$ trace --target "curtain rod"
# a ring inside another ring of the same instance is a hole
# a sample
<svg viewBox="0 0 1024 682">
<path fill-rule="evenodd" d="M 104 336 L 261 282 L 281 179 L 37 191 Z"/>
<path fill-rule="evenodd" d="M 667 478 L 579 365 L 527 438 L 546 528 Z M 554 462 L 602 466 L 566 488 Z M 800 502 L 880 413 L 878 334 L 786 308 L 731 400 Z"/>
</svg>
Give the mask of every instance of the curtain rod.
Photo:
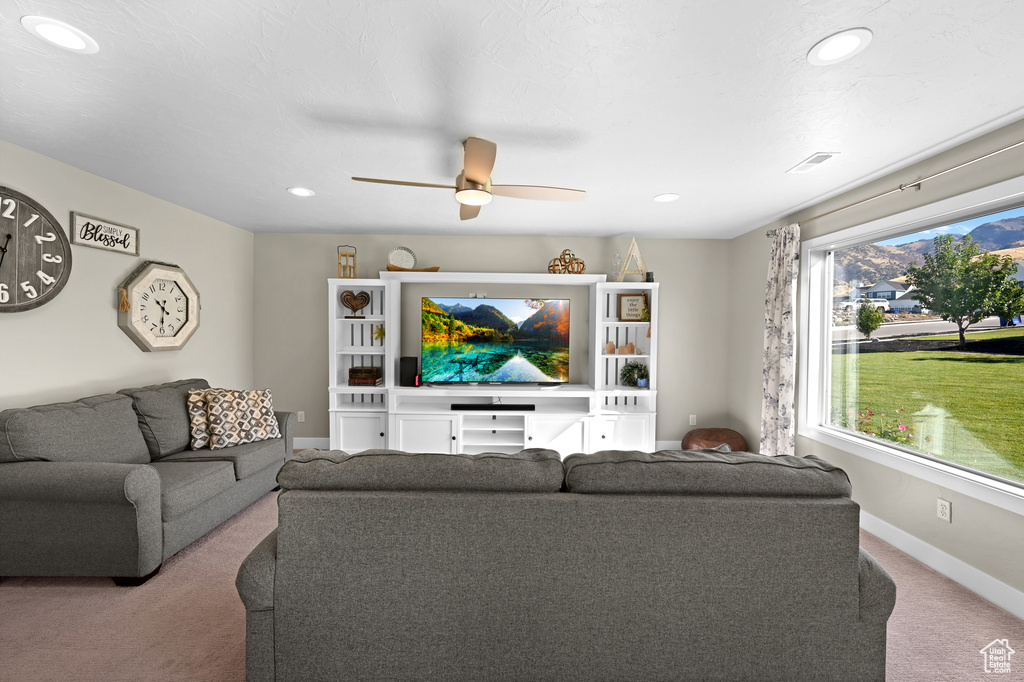
<svg viewBox="0 0 1024 682">
<path fill-rule="evenodd" d="M 894 188 L 854 202 L 808 218 L 798 222 L 801 225 L 874 200 L 897 192 L 901 192 L 911 188 L 920 189 L 922 184 L 950 172 L 960 169 L 977 162 L 991 157 L 1020 146 L 1024 144 L 1024 139 L 1010 144 L 977 157 L 945 169 L 911 183 L 902 184 Z M 766 236 L 770 238 L 775 236 L 776 229 L 767 230 Z"/>
</svg>

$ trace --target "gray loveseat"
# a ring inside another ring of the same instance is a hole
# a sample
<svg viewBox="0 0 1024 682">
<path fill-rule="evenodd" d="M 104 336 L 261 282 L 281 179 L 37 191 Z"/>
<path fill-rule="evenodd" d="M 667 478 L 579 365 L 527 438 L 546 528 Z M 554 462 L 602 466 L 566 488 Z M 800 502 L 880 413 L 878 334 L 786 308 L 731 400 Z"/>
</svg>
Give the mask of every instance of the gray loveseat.
<svg viewBox="0 0 1024 682">
<path fill-rule="evenodd" d="M 421 455 L 383 451 L 358 453 L 307 450 L 296 455 L 280 472 L 279 525 L 242 563 L 235 583 L 247 610 L 247 680 L 338 680 L 555 680 L 885 680 L 886 623 L 895 602 L 895 585 L 884 569 L 858 546 L 858 510 L 845 472 L 819 459 L 702 451 L 650 453 L 615 451 L 569 456 L 563 463 L 553 450 L 527 450 L 515 455 Z"/>
<path fill-rule="evenodd" d="M 276 487 L 276 475 L 292 451 L 295 414 L 275 412 L 282 438 L 214 450 L 190 450 L 190 427 L 186 404 L 189 389 L 210 387 L 204 379 L 191 379 L 85 398 L 72 402 L 0 411 L 0 576 L 109 576 L 122 585 L 139 584 L 157 571 L 162 562 Z"/>
</svg>

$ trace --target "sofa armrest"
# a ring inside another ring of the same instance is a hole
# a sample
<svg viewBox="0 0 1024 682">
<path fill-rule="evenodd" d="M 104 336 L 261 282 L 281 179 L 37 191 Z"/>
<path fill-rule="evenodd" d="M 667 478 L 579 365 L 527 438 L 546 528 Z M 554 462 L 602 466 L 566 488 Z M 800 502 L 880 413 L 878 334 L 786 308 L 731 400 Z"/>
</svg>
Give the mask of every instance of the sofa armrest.
<svg viewBox="0 0 1024 682">
<path fill-rule="evenodd" d="M 148 465 L 89 462 L 53 462 L 32 461 L 0 464 L 0 575 L 144 576 L 151 573 L 161 564 L 163 548 L 161 482 L 157 471 Z"/>
<path fill-rule="evenodd" d="M 860 597 L 859 620 L 863 622 L 885 623 L 891 614 L 895 605 L 896 595 L 896 587 L 894 581 L 882 565 L 861 547 L 859 554 L 859 593 Z"/>
<path fill-rule="evenodd" d="M 297 421 L 297 414 L 293 412 L 275 411 L 275 417 L 278 422 L 280 432 L 285 442 L 285 460 L 291 458 L 294 448 L 294 437 Z"/>
<path fill-rule="evenodd" d="M 1 464 L 0 473 L 0 500 L 41 500 L 59 502 L 112 503 L 137 504 L 152 496 L 159 502 L 161 490 L 160 478 L 155 469 L 147 465 L 91 462 L 55 462 L 31 461 Z"/>
<path fill-rule="evenodd" d="M 272 610 L 274 606 L 274 591 L 276 571 L 278 530 L 276 529 L 268 535 L 253 549 L 240 566 L 236 579 L 236 588 L 247 612 Z"/>
</svg>

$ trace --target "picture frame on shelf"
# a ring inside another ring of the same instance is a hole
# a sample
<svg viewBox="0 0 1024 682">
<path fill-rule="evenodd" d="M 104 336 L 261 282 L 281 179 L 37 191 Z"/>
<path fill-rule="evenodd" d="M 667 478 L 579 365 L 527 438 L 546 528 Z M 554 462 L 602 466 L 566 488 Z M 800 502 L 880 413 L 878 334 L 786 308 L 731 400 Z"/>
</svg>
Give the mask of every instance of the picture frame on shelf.
<svg viewBox="0 0 1024 682">
<path fill-rule="evenodd" d="M 618 294 L 618 315 L 619 321 L 626 322 L 638 322 L 643 321 L 644 310 L 647 309 L 647 296 L 643 293 L 637 293 L 635 294 Z"/>
</svg>

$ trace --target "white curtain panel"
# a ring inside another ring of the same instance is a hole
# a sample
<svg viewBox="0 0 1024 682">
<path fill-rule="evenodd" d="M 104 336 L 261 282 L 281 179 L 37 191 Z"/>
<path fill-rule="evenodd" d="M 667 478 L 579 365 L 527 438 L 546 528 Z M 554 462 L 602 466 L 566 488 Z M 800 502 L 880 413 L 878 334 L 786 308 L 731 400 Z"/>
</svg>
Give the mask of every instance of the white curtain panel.
<svg viewBox="0 0 1024 682">
<path fill-rule="evenodd" d="M 799 225 L 794 223 L 776 230 L 771 251 L 766 290 L 764 334 L 762 419 L 761 428 L 760 453 L 771 456 L 795 454 L 795 415 L 794 402 L 796 343 L 794 314 L 799 245 Z"/>
</svg>

